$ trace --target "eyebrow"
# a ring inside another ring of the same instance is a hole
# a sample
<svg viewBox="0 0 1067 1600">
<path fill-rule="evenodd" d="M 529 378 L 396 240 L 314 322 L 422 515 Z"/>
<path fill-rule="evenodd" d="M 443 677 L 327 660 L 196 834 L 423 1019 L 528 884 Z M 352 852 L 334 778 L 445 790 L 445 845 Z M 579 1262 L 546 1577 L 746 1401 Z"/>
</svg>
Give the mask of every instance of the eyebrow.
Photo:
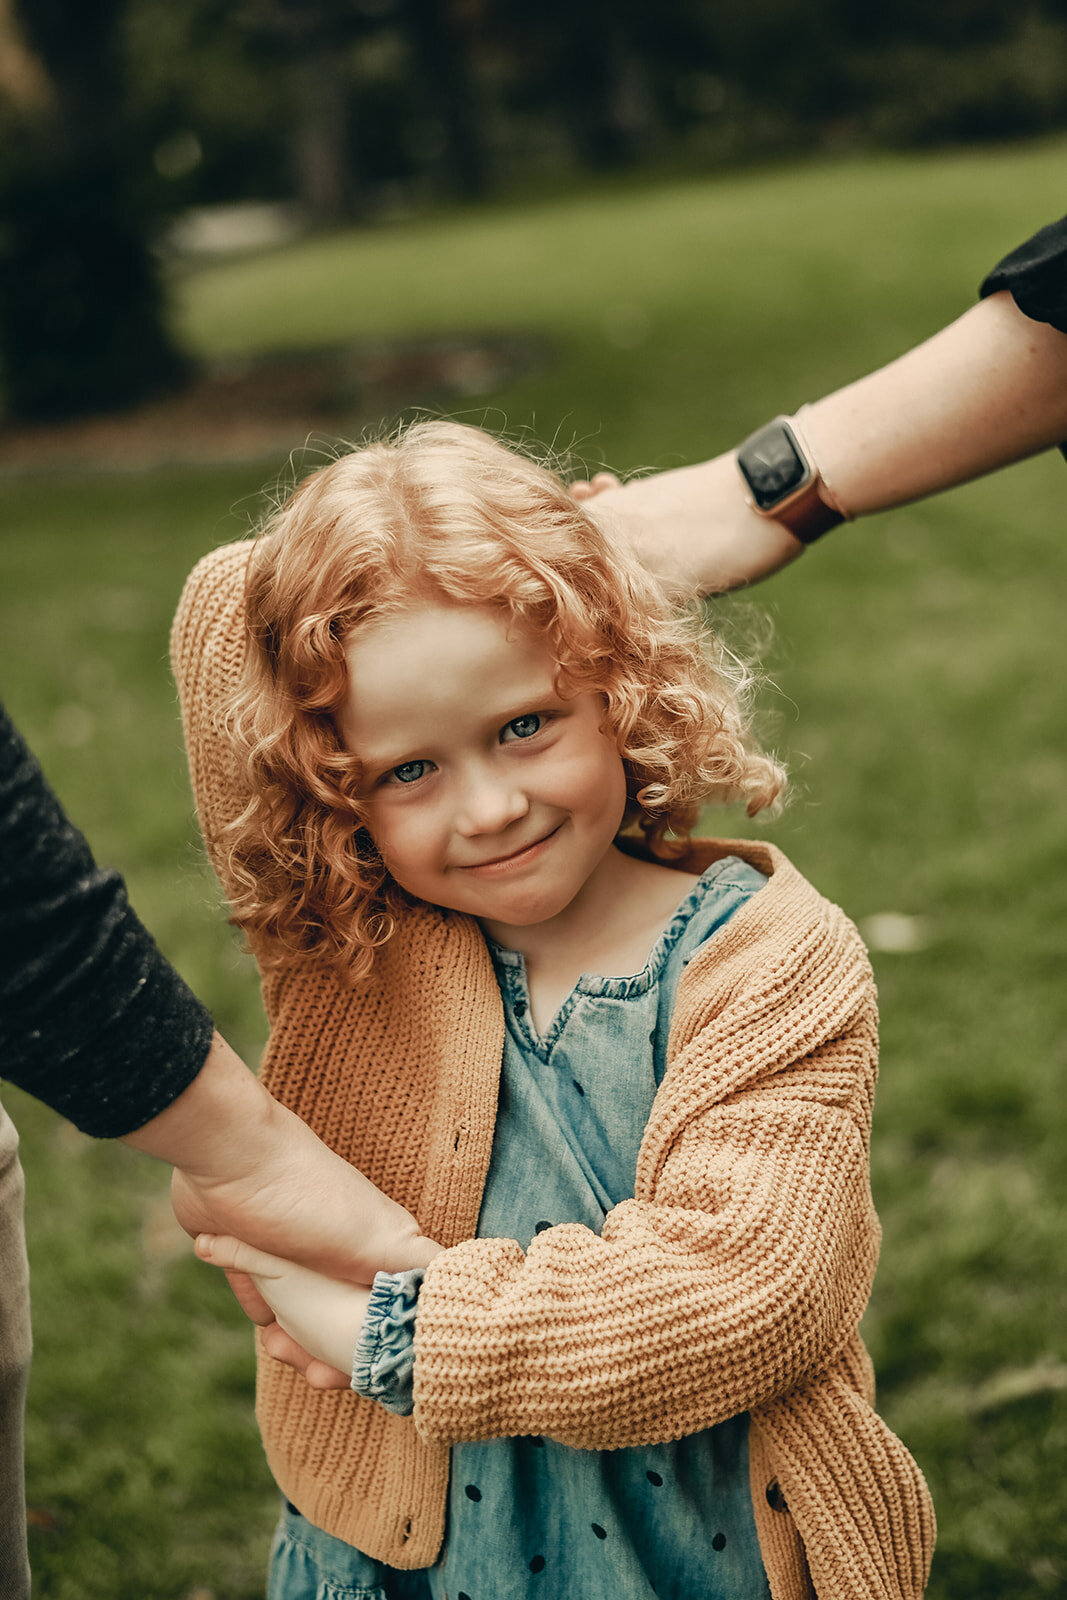
<svg viewBox="0 0 1067 1600">
<path fill-rule="evenodd" d="M 546 683 L 534 684 L 529 693 L 522 700 L 486 714 L 483 720 L 486 727 L 499 729 L 518 718 L 544 708 L 562 704 L 564 698 L 549 679 Z M 385 750 L 365 757 L 356 752 L 366 775 L 379 775 L 411 762 L 428 758 L 413 752 L 399 747 L 394 751 Z"/>
</svg>

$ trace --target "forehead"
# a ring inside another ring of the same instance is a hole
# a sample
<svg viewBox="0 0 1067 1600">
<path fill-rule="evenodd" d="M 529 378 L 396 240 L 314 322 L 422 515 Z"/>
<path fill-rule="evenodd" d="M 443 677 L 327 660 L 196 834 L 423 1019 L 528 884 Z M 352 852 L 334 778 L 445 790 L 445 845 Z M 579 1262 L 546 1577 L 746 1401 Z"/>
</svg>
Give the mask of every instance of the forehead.
<svg viewBox="0 0 1067 1600">
<path fill-rule="evenodd" d="M 347 746 L 366 761 L 386 755 L 496 718 L 504 720 L 533 697 L 554 693 L 555 661 L 545 640 L 501 611 L 478 607 L 424 604 L 364 624 L 347 641 L 348 693 L 340 724 Z"/>
</svg>

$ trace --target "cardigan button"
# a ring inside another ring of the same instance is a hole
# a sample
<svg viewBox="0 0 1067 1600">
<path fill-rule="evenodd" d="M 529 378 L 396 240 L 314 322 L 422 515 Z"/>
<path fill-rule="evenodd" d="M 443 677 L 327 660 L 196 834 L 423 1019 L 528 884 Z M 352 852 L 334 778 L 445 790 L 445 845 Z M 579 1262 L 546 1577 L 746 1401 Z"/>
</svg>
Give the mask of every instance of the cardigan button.
<svg viewBox="0 0 1067 1600">
<path fill-rule="evenodd" d="M 788 1508 L 785 1498 L 776 1479 L 772 1479 L 766 1488 L 766 1499 L 769 1506 L 776 1511 L 785 1512 Z"/>
</svg>

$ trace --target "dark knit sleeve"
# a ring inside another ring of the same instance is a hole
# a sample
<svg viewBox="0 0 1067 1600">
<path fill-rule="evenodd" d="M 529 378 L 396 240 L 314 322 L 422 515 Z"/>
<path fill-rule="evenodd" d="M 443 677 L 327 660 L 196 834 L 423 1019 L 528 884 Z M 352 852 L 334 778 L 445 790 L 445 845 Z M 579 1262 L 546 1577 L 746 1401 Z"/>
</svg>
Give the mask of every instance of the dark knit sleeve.
<svg viewBox="0 0 1067 1600">
<path fill-rule="evenodd" d="M 1067 334 L 1067 216 L 1045 227 L 1006 256 L 983 280 L 979 293 L 982 298 L 1000 291 L 1009 290 L 1021 311 L 1033 320 L 1047 323 Z"/>
<path fill-rule="evenodd" d="M 203 1066 L 214 1033 L 211 1017 L 161 953 L 129 905 L 121 875 L 98 868 L 83 836 L 71 823 L 16 727 L 0 706 L 0 1074 L 62 1113 L 85 1132 L 100 1137 L 117 1137 L 140 1128 L 177 1098 Z"/>
</svg>

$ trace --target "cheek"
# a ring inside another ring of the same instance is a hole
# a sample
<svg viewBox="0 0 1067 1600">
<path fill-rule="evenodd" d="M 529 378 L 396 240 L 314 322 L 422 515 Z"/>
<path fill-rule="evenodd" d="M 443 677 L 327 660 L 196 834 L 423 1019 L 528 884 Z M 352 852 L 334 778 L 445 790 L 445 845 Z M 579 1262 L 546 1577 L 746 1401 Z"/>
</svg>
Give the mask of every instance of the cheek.
<svg viewBox="0 0 1067 1600">
<path fill-rule="evenodd" d="M 384 806 L 376 812 L 372 810 L 368 820 L 368 827 L 384 865 L 398 884 L 417 893 L 413 880 L 428 869 L 432 856 L 431 831 L 423 818 L 421 823 L 412 811 Z"/>
<path fill-rule="evenodd" d="M 573 797 L 583 810 L 596 814 L 606 826 L 610 822 L 615 832 L 621 824 L 626 802 L 626 776 L 624 764 L 614 741 L 598 732 L 596 745 L 591 749 L 587 748 L 573 775 L 574 782 Z"/>
<path fill-rule="evenodd" d="M 614 827 L 615 833 L 621 828 L 627 804 L 627 776 L 622 758 L 614 744 L 612 744 L 606 766 L 604 789 L 607 797 L 606 803 L 615 818 Z"/>
</svg>

